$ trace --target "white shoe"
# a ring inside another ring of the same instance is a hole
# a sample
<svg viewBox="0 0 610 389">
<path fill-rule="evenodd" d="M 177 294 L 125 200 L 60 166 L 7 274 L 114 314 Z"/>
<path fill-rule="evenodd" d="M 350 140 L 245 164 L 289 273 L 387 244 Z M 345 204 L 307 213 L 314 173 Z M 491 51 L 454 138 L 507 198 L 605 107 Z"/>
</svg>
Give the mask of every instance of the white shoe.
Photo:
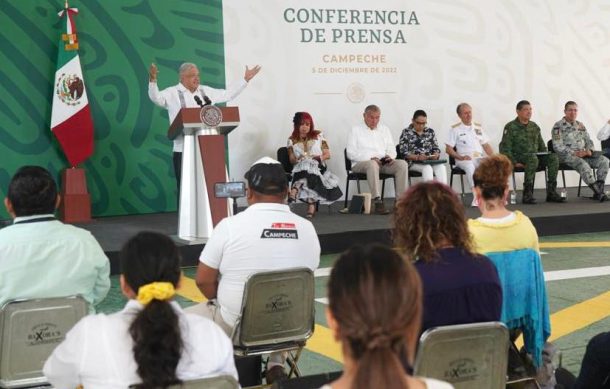
<svg viewBox="0 0 610 389">
<path fill-rule="evenodd" d="M 478 207 L 479 205 L 479 204 L 476 197 L 474 197 L 472 203 L 471 202 L 471 207 Z"/>
</svg>

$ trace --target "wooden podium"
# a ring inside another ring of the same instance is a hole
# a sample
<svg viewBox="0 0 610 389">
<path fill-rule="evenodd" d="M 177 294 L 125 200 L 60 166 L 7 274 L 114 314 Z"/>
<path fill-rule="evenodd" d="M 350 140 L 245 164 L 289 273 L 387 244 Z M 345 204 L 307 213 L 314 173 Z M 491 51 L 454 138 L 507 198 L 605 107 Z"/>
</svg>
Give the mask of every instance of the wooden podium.
<svg viewBox="0 0 610 389">
<path fill-rule="evenodd" d="M 188 243 L 205 243 L 210 236 L 214 226 L 224 218 L 231 214 L 231 207 L 227 198 L 215 198 L 214 193 L 214 183 L 228 181 L 225 150 L 225 136 L 239 125 L 239 111 L 237 107 L 218 108 L 222 114 L 222 120 L 216 127 L 212 128 L 203 123 L 201 114 L 202 108 L 182 108 L 179 112 L 168 130 L 168 138 L 172 140 L 180 135 L 184 135 L 184 147 L 182 155 L 182 165 L 179 207 L 178 238 Z"/>
</svg>

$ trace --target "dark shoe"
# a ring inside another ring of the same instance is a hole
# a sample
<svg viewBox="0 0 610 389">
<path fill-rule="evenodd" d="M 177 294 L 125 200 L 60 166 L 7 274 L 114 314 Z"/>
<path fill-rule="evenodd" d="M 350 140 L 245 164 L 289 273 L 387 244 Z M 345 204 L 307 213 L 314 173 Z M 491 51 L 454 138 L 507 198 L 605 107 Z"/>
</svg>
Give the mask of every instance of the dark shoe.
<svg viewBox="0 0 610 389">
<path fill-rule="evenodd" d="M 595 183 L 598 189 L 601 194 L 605 194 L 605 182 L 601 180 L 599 180 L 595 182 Z"/>
<path fill-rule="evenodd" d="M 566 197 L 561 195 L 557 193 L 556 188 L 557 190 L 557 182 L 555 181 L 547 181 L 547 194 L 546 201 L 548 202 L 561 203 L 566 201 Z"/>
<path fill-rule="evenodd" d="M 535 198 L 531 195 L 528 195 L 524 194 L 522 199 L 522 203 L 525 204 L 535 204 L 537 203 Z"/>
<path fill-rule="evenodd" d="M 383 201 L 379 200 L 375 202 L 374 213 L 378 215 L 386 215 L 390 213 L 390 211 L 385 208 Z"/>
<path fill-rule="evenodd" d="M 536 200 L 533 196 L 533 185 L 531 184 L 524 184 L 524 190 L 522 199 L 522 203 L 525 204 L 536 204 Z"/>
<path fill-rule="evenodd" d="M 604 192 L 600 191 L 600 187 L 597 181 L 595 183 L 587 185 L 592 189 L 592 190 L 594 194 L 591 199 L 601 202 L 608 200 L 608 198 Z"/>
<path fill-rule="evenodd" d="M 566 201 L 567 200 L 555 191 L 549 191 L 548 193 L 547 191 L 546 201 L 549 202 L 558 203 L 562 203 Z"/>
<path fill-rule="evenodd" d="M 265 374 L 266 384 L 269 385 L 273 384 L 275 382 L 283 381 L 288 379 L 288 376 L 282 366 L 276 365 L 266 370 Z"/>
</svg>

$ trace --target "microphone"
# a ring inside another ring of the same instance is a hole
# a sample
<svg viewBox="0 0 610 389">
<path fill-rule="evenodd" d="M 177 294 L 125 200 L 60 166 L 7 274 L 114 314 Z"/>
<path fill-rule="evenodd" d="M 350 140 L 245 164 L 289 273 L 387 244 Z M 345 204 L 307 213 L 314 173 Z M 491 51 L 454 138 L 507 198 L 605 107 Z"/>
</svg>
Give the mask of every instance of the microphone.
<svg viewBox="0 0 610 389">
<path fill-rule="evenodd" d="M 205 105 L 211 105 L 212 103 L 211 99 L 208 96 L 204 95 L 203 94 L 203 98 L 205 102 L 204 106 Z"/>
<path fill-rule="evenodd" d="M 194 99 L 199 106 L 202 107 L 204 106 L 203 103 L 199 97 L 200 96 L 195 95 L 194 98 Z M 206 102 L 207 104 L 207 101 Z"/>
</svg>

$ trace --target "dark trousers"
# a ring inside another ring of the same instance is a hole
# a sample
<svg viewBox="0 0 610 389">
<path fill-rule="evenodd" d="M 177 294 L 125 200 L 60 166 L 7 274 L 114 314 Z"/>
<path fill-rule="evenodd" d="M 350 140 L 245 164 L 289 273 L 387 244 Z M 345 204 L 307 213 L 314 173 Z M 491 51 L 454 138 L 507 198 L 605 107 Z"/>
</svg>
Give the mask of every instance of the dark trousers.
<svg viewBox="0 0 610 389">
<path fill-rule="evenodd" d="M 610 388 L 610 332 L 598 334 L 591 339 L 588 344 L 583 359 L 579 376 L 576 381 L 573 389 L 605 389 Z"/>
<path fill-rule="evenodd" d="M 182 152 L 173 152 L 173 159 L 174 171 L 177 184 L 177 186 L 178 200 L 180 197 L 180 189 L 181 179 L 182 157 Z"/>
</svg>

